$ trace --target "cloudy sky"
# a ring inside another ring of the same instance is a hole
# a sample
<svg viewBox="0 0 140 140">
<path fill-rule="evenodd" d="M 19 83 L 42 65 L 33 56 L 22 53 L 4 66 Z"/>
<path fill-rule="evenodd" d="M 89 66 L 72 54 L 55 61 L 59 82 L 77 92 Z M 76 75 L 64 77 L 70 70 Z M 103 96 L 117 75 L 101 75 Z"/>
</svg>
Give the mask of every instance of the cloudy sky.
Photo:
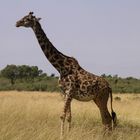
<svg viewBox="0 0 140 140">
<path fill-rule="evenodd" d="M 42 27 L 50 40 L 58 50 L 67 55 L 75 57 L 83 68 L 95 74 L 100 75 L 104 73 L 113 75 L 118 74 L 119 76 L 126 77 L 131 76 L 135 77 L 140 78 L 140 0 L 68 0 L 70 1 L 62 0 L 1 0 L 0 5 L 0 69 L 4 68 L 8 64 L 13 64 L 20 65 L 24 64 L 31 65 L 35 65 L 42 69 L 49 74 L 53 73 L 58 74 L 57 72 L 44 56 L 40 48 L 33 32 L 31 29 L 23 28 L 16 28 L 15 25 L 16 21 L 29 13 L 29 11 L 34 11 L 35 15 L 42 18 L 41 23 Z"/>
</svg>

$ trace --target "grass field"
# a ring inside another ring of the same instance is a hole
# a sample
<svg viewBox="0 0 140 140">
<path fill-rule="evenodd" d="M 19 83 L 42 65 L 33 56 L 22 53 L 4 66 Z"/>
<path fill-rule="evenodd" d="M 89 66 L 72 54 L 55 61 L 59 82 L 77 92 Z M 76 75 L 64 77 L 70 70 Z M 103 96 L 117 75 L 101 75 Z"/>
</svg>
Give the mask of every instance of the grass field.
<svg viewBox="0 0 140 140">
<path fill-rule="evenodd" d="M 59 117 L 61 113 L 63 106 L 63 98 L 57 93 L 33 92 L 18 92 L 14 91 L 12 92 L 0 92 L 0 140 L 59 140 L 60 128 L 60 121 Z M 67 132 L 65 133 L 64 140 L 124 140 L 140 140 L 140 94 L 114 94 L 114 97 L 120 97 L 122 100 L 114 100 L 113 105 L 118 117 L 119 123 L 118 127 L 111 134 L 107 136 L 103 136 L 102 127 L 99 111 L 95 104 L 92 102 L 80 102 L 73 99 L 72 106 L 72 116 L 73 114 L 72 123 L 72 129 L 69 133 Z"/>
</svg>

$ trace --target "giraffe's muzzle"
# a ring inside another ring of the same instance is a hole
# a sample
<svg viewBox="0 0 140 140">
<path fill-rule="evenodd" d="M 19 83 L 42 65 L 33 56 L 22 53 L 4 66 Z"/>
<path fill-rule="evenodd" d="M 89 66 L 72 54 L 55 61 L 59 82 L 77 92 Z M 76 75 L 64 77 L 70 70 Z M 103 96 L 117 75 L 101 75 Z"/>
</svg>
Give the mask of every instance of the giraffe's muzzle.
<svg viewBox="0 0 140 140">
<path fill-rule="evenodd" d="M 20 23 L 18 22 L 17 21 L 15 26 L 17 27 L 20 27 Z"/>
</svg>

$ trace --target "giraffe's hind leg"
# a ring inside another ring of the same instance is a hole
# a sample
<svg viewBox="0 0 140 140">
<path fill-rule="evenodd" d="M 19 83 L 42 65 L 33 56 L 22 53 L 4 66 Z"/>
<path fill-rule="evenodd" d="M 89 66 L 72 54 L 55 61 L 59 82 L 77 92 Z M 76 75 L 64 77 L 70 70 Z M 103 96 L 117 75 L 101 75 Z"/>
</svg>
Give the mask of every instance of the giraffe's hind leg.
<svg viewBox="0 0 140 140">
<path fill-rule="evenodd" d="M 103 125 L 105 126 L 105 130 L 112 130 L 112 118 L 107 108 L 105 109 L 100 108 L 100 111 Z"/>
<path fill-rule="evenodd" d="M 102 94 L 105 96 L 97 97 L 96 101 L 95 99 L 94 101 L 98 107 L 100 111 L 102 122 L 105 128 L 105 130 L 112 130 L 112 118 L 109 112 L 107 107 L 107 103 L 109 95 L 110 94 Z"/>
</svg>

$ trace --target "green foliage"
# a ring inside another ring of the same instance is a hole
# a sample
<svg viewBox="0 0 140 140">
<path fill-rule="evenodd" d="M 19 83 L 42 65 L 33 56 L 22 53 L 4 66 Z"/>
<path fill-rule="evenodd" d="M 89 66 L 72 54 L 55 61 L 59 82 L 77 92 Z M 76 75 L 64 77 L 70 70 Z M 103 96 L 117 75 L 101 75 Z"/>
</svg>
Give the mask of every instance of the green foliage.
<svg viewBox="0 0 140 140">
<path fill-rule="evenodd" d="M 11 85 L 8 79 L 4 78 L 0 78 L 0 90 L 3 91 L 11 90 L 26 91 L 48 91 L 52 92 L 56 91 L 60 91 L 60 90 L 58 86 L 58 78 L 54 77 L 54 78 L 49 77 L 43 78 L 38 77 L 33 80 L 35 81 L 24 81 L 16 80 L 16 83 L 13 85 Z"/>
<path fill-rule="evenodd" d="M 114 93 L 140 93 L 140 79 L 138 79 L 131 77 L 123 78 L 116 76 L 118 75 L 112 76 L 104 76 L 106 75 L 102 76 L 110 83 Z"/>
<path fill-rule="evenodd" d="M 20 79 L 33 80 L 34 78 L 39 76 L 42 72 L 43 71 L 39 70 L 37 66 L 33 66 L 23 65 L 22 66 L 18 66 L 17 68 L 18 72 L 18 78 Z"/>
<path fill-rule="evenodd" d="M 18 74 L 17 67 L 16 65 L 7 65 L 1 72 L 2 76 L 6 77 L 6 78 L 10 79 L 12 85 L 16 84 L 15 83 L 15 79 L 16 80 Z"/>
<path fill-rule="evenodd" d="M 23 80 L 29 81 L 27 80 L 33 81 L 35 77 L 37 77 L 42 74 L 42 70 L 39 70 L 37 66 L 33 66 L 23 65 L 19 66 L 13 65 L 7 65 L 1 72 L 1 76 L 5 77 L 6 78 L 11 80 L 11 84 L 14 85 L 16 80 L 19 79 L 22 81 Z"/>
<path fill-rule="evenodd" d="M 51 92 L 56 91 L 60 91 L 59 87 L 58 86 L 58 77 L 55 77 L 55 75 L 48 77 L 46 73 L 43 73 L 43 71 L 38 69 L 38 67 L 36 66 L 31 66 L 23 65 L 19 66 L 13 65 L 7 65 L 0 73 L 0 90 L 10 90 L 27 91 L 49 91 Z M 11 85 L 11 79 L 13 83 Z"/>
<path fill-rule="evenodd" d="M 58 77 L 56 77 L 53 73 L 49 76 L 41 70 L 39 70 L 37 66 L 33 66 L 23 65 L 19 66 L 13 65 L 7 65 L 4 69 L 0 71 L 0 90 L 9 90 L 28 91 L 52 91 L 50 92 L 56 91 L 60 91 L 60 89 L 58 86 Z M 104 77 L 110 84 L 112 88 L 114 93 L 140 93 L 140 79 L 137 79 L 132 77 L 122 78 L 117 76 L 119 75 L 113 75 L 115 76 L 108 75 L 108 76 L 104 74 L 101 76 Z"/>
</svg>

